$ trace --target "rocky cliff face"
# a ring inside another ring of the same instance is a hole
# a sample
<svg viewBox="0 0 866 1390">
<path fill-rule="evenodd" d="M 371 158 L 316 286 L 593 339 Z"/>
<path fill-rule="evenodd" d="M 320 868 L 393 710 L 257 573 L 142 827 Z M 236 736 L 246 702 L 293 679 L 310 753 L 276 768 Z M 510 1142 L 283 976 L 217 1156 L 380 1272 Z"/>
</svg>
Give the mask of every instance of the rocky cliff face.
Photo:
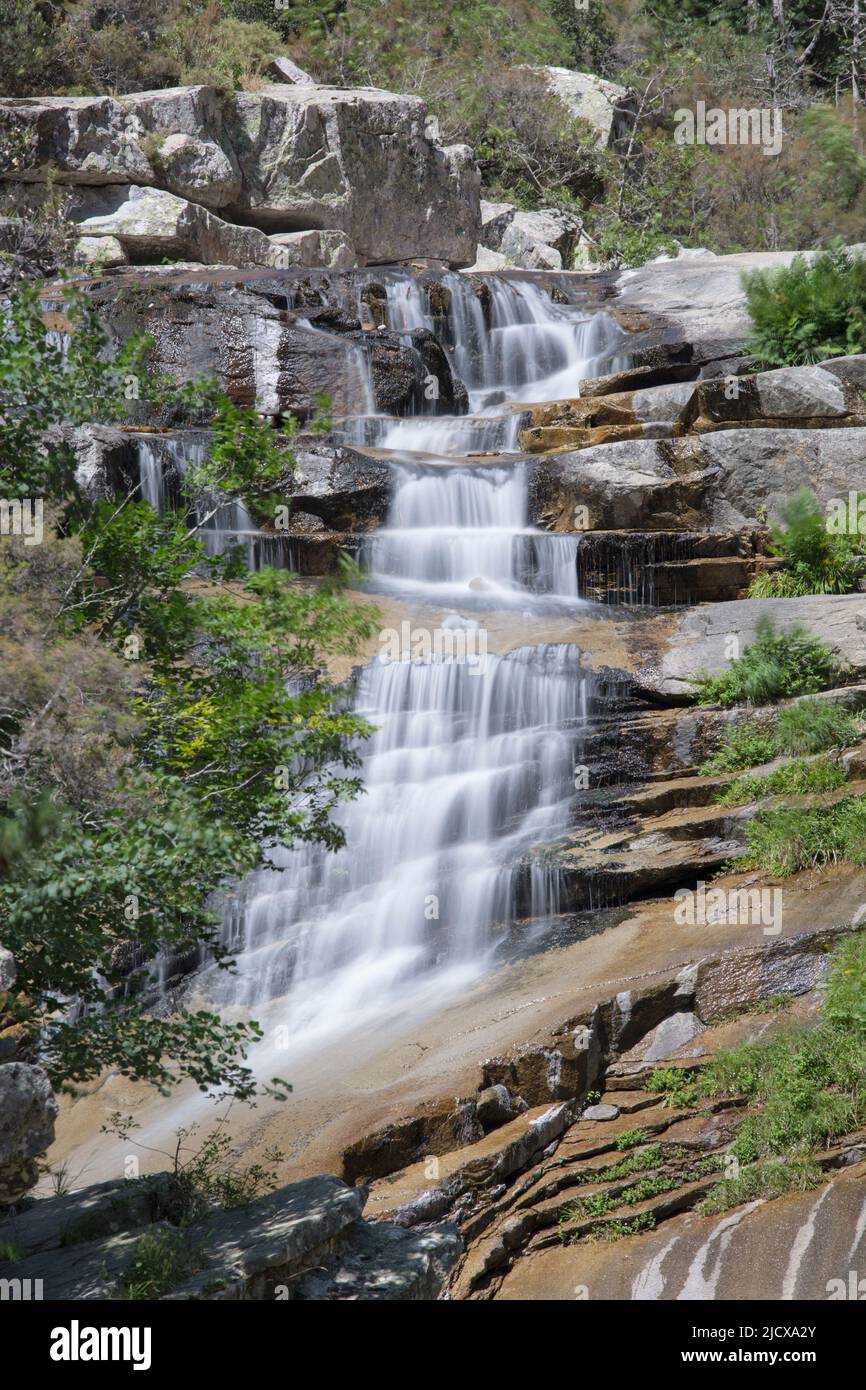
<svg viewBox="0 0 866 1390">
<path fill-rule="evenodd" d="M 385 263 L 422 257 L 458 266 L 473 262 L 480 224 L 478 174 L 467 146 L 442 147 L 430 133 L 423 101 L 377 90 L 274 84 L 260 92 L 223 95 L 208 87 L 181 88 L 119 97 L 29 98 L 0 100 L 0 120 L 28 149 L 28 157 L 14 178 L 40 187 L 49 173 L 57 183 L 91 191 L 74 199 L 71 212 L 87 238 L 113 238 L 126 257 L 142 261 L 159 253 L 238 265 L 292 265 L 294 246 L 241 230 L 245 227 L 272 234 L 317 230 L 343 233 L 343 254 L 365 263 Z M 162 190 L 171 198 L 148 196 L 147 189 Z"/>
<path fill-rule="evenodd" d="M 11 954 L 0 946 L 0 1207 L 18 1201 L 38 1180 L 38 1160 L 54 1140 L 54 1123 L 59 1111 L 49 1079 L 44 1070 L 28 1061 L 17 1059 L 21 1044 L 20 1029 L 7 1005 L 15 983 L 15 965 Z"/>
</svg>

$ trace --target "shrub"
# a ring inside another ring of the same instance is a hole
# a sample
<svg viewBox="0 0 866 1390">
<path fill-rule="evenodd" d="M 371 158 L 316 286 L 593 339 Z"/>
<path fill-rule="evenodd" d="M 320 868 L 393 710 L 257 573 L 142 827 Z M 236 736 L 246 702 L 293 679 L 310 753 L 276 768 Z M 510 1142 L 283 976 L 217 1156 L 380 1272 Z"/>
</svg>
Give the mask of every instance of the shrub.
<svg viewBox="0 0 866 1390">
<path fill-rule="evenodd" d="M 829 685 L 840 674 L 838 662 L 832 651 L 799 624 L 777 635 L 768 617 L 758 621 L 755 641 L 746 648 L 742 656 L 733 660 L 729 670 L 716 677 L 699 672 L 696 679 L 699 704 L 718 704 L 726 708 L 739 703 L 764 704 L 795 695 L 812 693 Z"/>
<path fill-rule="evenodd" d="M 794 757 L 820 753 L 829 749 L 846 747 L 857 741 L 861 734 L 861 727 L 858 719 L 841 706 L 812 698 L 805 698 L 780 710 L 776 720 L 774 735 L 777 751 Z"/>
<path fill-rule="evenodd" d="M 866 1032 L 866 934 L 861 932 L 843 939 L 834 950 L 826 986 L 823 1012 L 833 1025 L 840 1027 L 850 1034 Z"/>
<path fill-rule="evenodd" d="M 835 242 L 809 264 L 799 255 L 788 266 L 745 274 L 743 283 L 754 328 L 746 350 L 766 362 L 781 366 L 814 363 L 839 355 L 865 352 L 866 348 L 866 261 L 849 253 L 841 242 Z"/>
<path fill-rule="evenodd" d="M 3 36 L 3 43 L 0 47 L 0 92 L 7 96 L 18 97 L 33 96 L 44 90 L 52 65 L 55 39 L 47 11 L 48 7 L 37 0 L 0 0 L 0 30 Z M 10 166 L 0 165 L 4 170 Z"/>
<path fill-rule="evenodd" d="M 258 85 L 269 59 L 283 49 L 279 36 L 272 28 L 260 23 L 246 23 L 232 18 L 222 19 L 207 12 L 203 15 L 186 10 L 164 34 L 161 44 L 178 66 L 183 83 L 207 83 L 222 87 L 247 89 Z"/>
<path fill-rule="evenodd" d="M 81 0 L 75 5 L 67 8 L 57 30 L 56 51 L 59 65 L 58 80 L 68 91 L 84 93 L 98 92 L 119 93 L 168 87 L 182 80 L 180 69 L 173 56 L 162 47 L 161 40 L 164 31 L 182 11 L 184 0 L 125 0 L 121 3 L 105 4 L 103 0 Z"/>
<path fill-rule="evenodd" d="M 797 760 L 776 769 L 764 776 L 747 776 L 738 778 L 720 791 L 716 797 L 716 804 L 732 806 L 743 804 L 773 795 L 795 795 L 833 791 L 846 781 L 846 772 L 840 765 L 825 757 L 813 761 Z"/>
<path fill-rule="evenodd" d="M 849 798 L 831 807 L 799 808 L 781 808 L 761 812 L 747 823 L 745 855 L 737 861 L 738 867 L 762 869 L 779 876 L 788 876 L 802 869 L 829 862 L 846 861 L 855 864 L 866 863 L 866 799 Z"/>
<path fill-rule="evenodd" d="M 783 524 L 771 529 L 770 551 L 784 560 L 784 570 L 760 576 L 750 586 L 749 595 L 753 597 L 796 597 L 811 594 L 849 592 L 854 586 L 857 569 L 856 543 L 852 537 L 828 533 L 826 517 L 810 489 L 804 487 L 783 507 Z"/>
<path fill-rule="evenodd" d="M 647 1212 L 625 1221 L 615 1221 L 608 1223 L 595 1233 L 593 1238 L 607 1243 L 611 1243 L 623 1238 L 655 1229 L 656 1219 L 653 1213 Z"/>
<path fill-rule="evenodd" d="M 622 1134 L 614 1141 L 614 1147 L 620 1151 L 626 1151 L 645 1143 L 648 1138 L 647 1132 L 639 1128 Z"/>
<path fill-rule="evenodd" d="M 699 769 L 700 775 L 706 776 L 745 769 L 768 762 L 777 754 L 777 744 L 773 732 L 765 730 L 752 721 L 744 721 L 727 728 L 717 751 Z"/>
<path fill-rule="evenodd" d="M 646 1086 L 647 1091 L 663 1095 L 663 1105 L 669 1108 L 689 1108 L 696 1102 L 698 1095 L 698 1085 L 694 1076 L 685 1069 L 671 1067 L 655 1069 L 648 1080 Z"/>
</svg>

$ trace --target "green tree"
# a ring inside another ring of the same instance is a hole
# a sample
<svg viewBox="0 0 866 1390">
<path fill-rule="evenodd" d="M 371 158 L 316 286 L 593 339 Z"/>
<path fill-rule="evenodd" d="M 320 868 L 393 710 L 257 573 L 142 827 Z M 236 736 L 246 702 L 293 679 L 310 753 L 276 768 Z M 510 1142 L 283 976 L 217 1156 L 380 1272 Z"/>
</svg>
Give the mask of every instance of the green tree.
<svg viewBox="0 0 866 1390">
<path fill-rule="evenodd" d="M 178 393 L 190 407 L 213 409 L 212 449 L 201 468 L 191 471 L 180 511 L 161 516 L 133 492 L 115 502 L 90 499 L 76 484 L 70 453 L 45 424 L 123 417 L 130 371 L 142 395 L 167 389 L 145 375 L 146 341 L 130 341 L 113 357 L 92 305 L 72 288 L 66 293 L 67 351 L 49 334 L 33 288 L 23 287 L 0 317 L 0 474 L 6 495 L 43 497 L 49 517 L 43 544 L 31 547 L 15 536 L 0 540 L 0 836 L 0 939 L 16 956 L 18 974 L 11 1009 L 24 1048 L 36 1049 L 57 1085 L 80 1082 L 108 1066 L 166 1089 L 185 1077 L 249 1100 L 258 1087 L 243 1058 L 258 1025 L 225 1023 L 207 1010 L 154 1019 L 135 1000 L 155 955 L 207 952 L 228 969 L 212 897 L 261 862 L 268 844 L 309 840 L 339 846 L 342 834 L 330 818 L 339 800 L 358 793 L 356 744 L 368 727 L 348 710 L 344 692 L 320 679 L 331 657 L 352 655 L 372 629 L 375 610 L 346 596 L 351 569 L 318 586 L 296 583 L 282 570 L 250 574 L 238 555 L 207 559 L 200 535 L 209 512 L 240 494 L 267 518 L 285 491 L 294 464 L 289 441 L 206 384 Z"/>
</svg>

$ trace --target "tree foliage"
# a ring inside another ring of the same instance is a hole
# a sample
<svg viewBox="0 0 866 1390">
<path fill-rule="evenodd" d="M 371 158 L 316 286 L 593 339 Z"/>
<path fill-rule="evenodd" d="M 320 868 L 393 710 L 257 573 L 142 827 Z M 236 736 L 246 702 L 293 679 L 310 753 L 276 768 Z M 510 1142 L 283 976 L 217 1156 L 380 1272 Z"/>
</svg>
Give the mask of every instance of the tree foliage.
<svg viewBox="0 0 866 1390">
<path fill-rule="evenodd" d="M 279 571 L 249 572 L 238 554 L 207 558 L 201 535 L 206 516 L 238 494 L 268 517 L 293 469 L 290 441 L 204 383 L 185 394 L 213 410 L 212 447 L 204 464 L 188 476 L 180 510 L 160 515 L 134 491 L 111 502 L 80 490 L 63 437 L 44 430 L 51 422 L 121 418 L 131 370 L 146 390 L 164 393 L 165 383 L 147 381 L 145 340 L 131 340 L 113 358 L 93 308 L 74 288 L 64 291 L 65 344 L 45 325 L 34 289 L 23 286 L 0 319 L 0 477 L 5 495 L 44 499 L 47 531 L 40 545 L 5 535 L 0 545 L 0 897 L 0 940 L 17 958 L 17 984 L 10 1008 L 18 1036 L 31 1041 L 57 1084 L 79 1082 L 108 1066 L 166 1089 L 184 1077 L 248 1100 L 257 1088 L 243 1055 L 259 1033 L 255 1023 L 227 1024 L 205 1010 L 153 1019 L 135 1004 L 158 955 L 210 953 L 224 969 L 231 965 L 220 944 L 213 896 L 261 862 L 269 844 L 311 840 L 337 847 L 343 839 L 331 816 L 340 799 L 358 794 L 357 745 L 368 729 L 348 708 L 344 693 L 319 679 L 333 657 L 351 655 L 372 629 L 373 610 L 346 597 L 351 570 L 315 587 Z"/>
</svg>

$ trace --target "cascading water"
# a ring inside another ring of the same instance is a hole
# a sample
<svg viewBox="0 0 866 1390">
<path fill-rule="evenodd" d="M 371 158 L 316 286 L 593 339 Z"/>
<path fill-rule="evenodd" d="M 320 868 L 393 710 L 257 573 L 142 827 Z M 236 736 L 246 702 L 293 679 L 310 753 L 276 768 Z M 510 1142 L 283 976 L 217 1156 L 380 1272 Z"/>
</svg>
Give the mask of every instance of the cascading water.
<svg viewBox="0 0 866 1390">
<path fill-rule="evenodd" d="M 245 1006 L 281 1025 L 280 1066 L 358 1029 L 406 1022 L 442 1004 L 484 972 L 517 917 L 541 923 L 559 909 L 556 874 L 527 852 L 565 828 L 573 775 L 591 710 L 592 684 L 573 645 L 523 647 L 503 655 L 489 654 L 473 608 L 578 606 L 575 538 L 544 533 L 528 525 L 526 470 L 502 446 L 515 438 L 508 402 L 575 394 L 579 378 L 617 364 L 618 331 L 608 318 L 564 311 L 533 285 L 500 281 L 490 286 L 489 329 L 475 291 L 455 275 L 449 322 L 448 356 L 470 386 L 473 417 L 430 417 L 384 422 L 378 438 L 393 466 L 394 486 L 388 523 L 371 536 L 365 555 L 371 588 L 448 612 L 426 655 L 382 653 L 361 674 L 354 708 L 377 728 L 364 753 L 363 796 L 340 811 L 347 846 L 335 854 L 311 845 L 273 853 L 273 866 L 245 882 L 225 923 L 225 940 L 238 954 L 235 976 L 207 970 L 197 983 L 225 1005 Z M 412 278 L 390 276 L 388 294 L 392 326 L 403 331 L 433 323 Z M 500 450 L 499 459 L 474 462 L 461 456 L 468 437 Z M 436 637 L 460 635 L 463 644 L 436 652 Z"/>
<path fill-rule="evenodd" d="M 568 600 L 577 600 L 576 543 L 574 537 L 546 533 L 527 525 L 527 481 L 524 467 L 513 463 L 506 467 L 453 467 L 394 464 L 394 493 L 388 525 L 375 532 L 364 553 L 376 587 L 454 603 L 490 602 L 527 605 L 531 593 Z"/>
<path fill-rule="evenodd" d="M 355 709 L 378 725 L 364 764 L 365 794 L 341 813 L 347 847 L 333 855 L 310 846 L 274 856 L 279 871 L 260 871 L 243 887 L 242 942 L 237 974 L 224 983 L 221 1002 L 254 1006 L 278 997 L 278 1019 L 289 1031 L 289 1054 L 296 1055 L 355 1028 L 415 1016 L 424 1008 L 442 1002 L 484 970 L 502 930 L 518 915 L 541 918 L 557 909 L 556 882 L 542 866 L 516 867 L 520 854 L 563 824 L 576 750 L 587 723 L 589 683 L 580 670 L 578 649 L 564 645 L 525 649 L 480 661 L 373 662 L 362 675 Z"/>
<path fill-rule="evenodd" d="M 188 470 L 201 464 L 206 456 L 208 445 L 207 437 L 193 432 L 182 432 L 172 436 L 155 436 L 139 439 L 137 444 L 140 496 L 161 513 L 180 503 L 182 484 Z M 293 551 L 284 541 L 260 530 L 255 520 L 240 500 L 236 499 L 219 506 L 212 514 L 206 495 L 199 499 L 198 514 L 202 520 L 198 535 L 206 555 L 212 556 L 224 553 L 229 546 L 241 544 L 249 569 L 256 570 L 266 565 L 286 568 L 292 565 Z"/>
<path fill-rule="evenodd" d="M 443 275 L 438 283 L 449 304 L 445 325 L 435 317 L 418 282 L 400 273 L 386 271 L 377 277 L 384 281 L 390 327 L 405 333 L 420 327 L 439 334 L 455 376 L 468 388 L 469 416 L 392 420 L 376 415 L 356 419 L 350 426 L 354 442 L 385 448 L 453 455 L 484 451 L 507 452 L 516 450 L 521 418 L 520 404 L 578 396 L 580 379 L 624 366 L 627 358 L 616 355 L 624 335 L 608 314 L 583 311 L 572 304 L 556 304 L 547 292 L 531 281 L 492 276 L 486 283 L 483 300 L 470 280 L 455 274 Z"/>
</svg>

